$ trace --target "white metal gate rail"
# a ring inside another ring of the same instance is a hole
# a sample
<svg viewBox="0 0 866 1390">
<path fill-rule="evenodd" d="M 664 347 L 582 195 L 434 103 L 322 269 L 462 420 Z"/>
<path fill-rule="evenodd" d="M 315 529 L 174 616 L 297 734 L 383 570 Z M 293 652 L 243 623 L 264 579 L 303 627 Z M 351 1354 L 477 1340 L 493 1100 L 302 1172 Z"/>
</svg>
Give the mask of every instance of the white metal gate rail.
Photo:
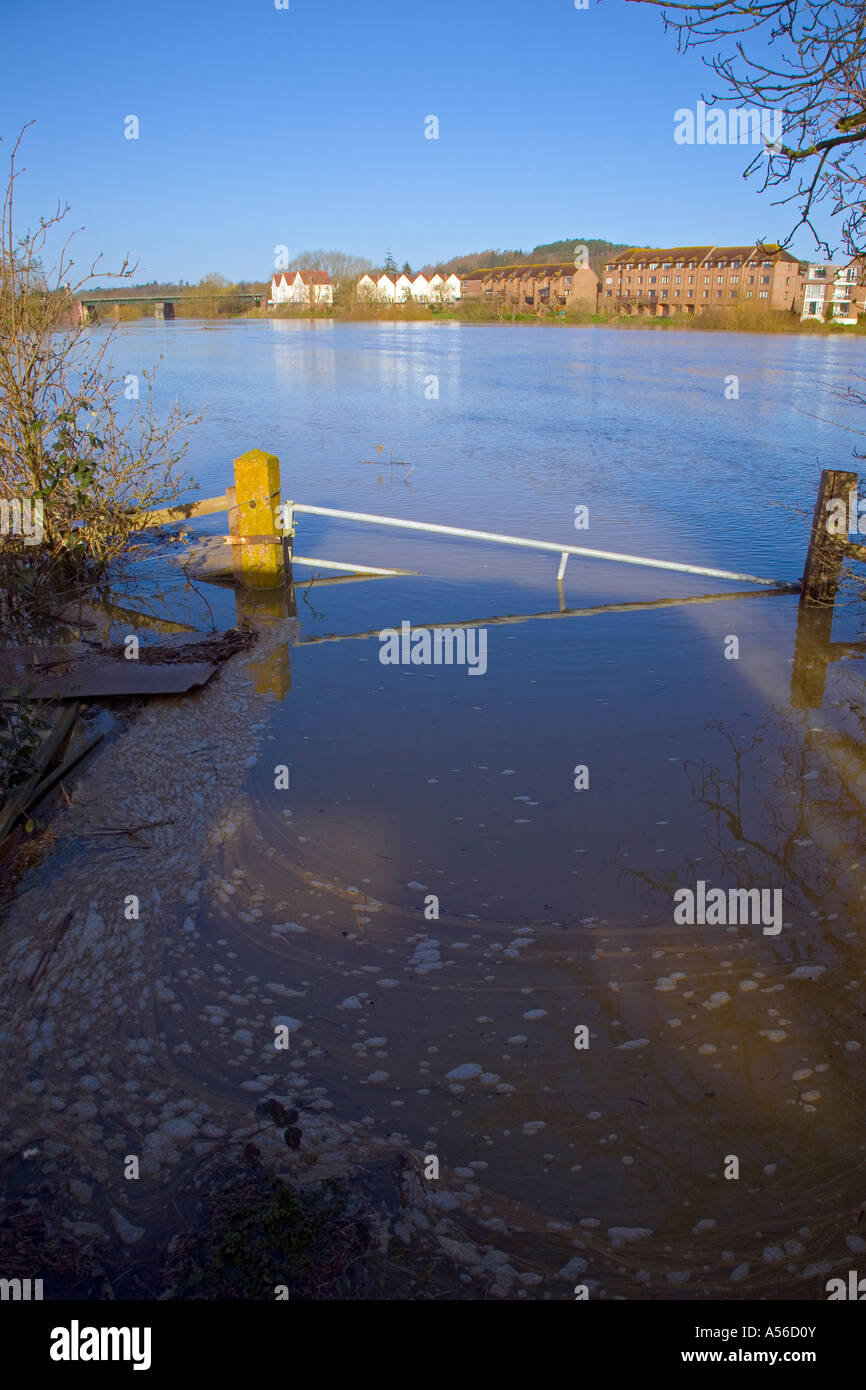
<svg viewBox="0 0 866 1390">
<path fill-rule="evenodd" d="M 415 530 L 559 553 L 561 558 L 556 581 L 562 581 L 569 555 L 580 555 L 586 557 L 704 576 L 774 586 L 788 582 L 748 574 L 593 549 L 450 526 L 398 519 L 377 515 L 290 502 L 284 504 L 284 527 L 286 534 L 290 534 L 293 527 L 293 513 L 304 513 Z"/>
</svg>

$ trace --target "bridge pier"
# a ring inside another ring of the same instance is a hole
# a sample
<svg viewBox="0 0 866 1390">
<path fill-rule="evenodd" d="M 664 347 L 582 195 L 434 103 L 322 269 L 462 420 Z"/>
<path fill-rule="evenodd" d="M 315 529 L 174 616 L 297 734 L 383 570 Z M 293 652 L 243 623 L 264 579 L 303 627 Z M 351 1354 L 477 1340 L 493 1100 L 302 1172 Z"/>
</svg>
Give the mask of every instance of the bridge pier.
<svg viewBox="0 0 866 1390">
<path fill-rule="evenodd" d="M 158 320 L 174 320 L 175 316 L 175 307 L 173 302 L 167 301 L 165 302 L 157 302 L 154 307 L 154 318 Z"/>
</svg>

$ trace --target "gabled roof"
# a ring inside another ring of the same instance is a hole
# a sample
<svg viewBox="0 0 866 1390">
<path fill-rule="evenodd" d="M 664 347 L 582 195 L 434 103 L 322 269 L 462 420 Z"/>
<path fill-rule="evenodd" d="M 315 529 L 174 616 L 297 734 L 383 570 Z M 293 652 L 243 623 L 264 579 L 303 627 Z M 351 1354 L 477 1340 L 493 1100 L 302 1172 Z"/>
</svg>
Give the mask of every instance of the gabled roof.
<svg viewBox="0 0 866 1390">
<path fill-rule="evenodd" d="M 636 247 L 605 259 L 604 265 L 632 265 L 642 262 L 697 262 L 707 261 L 711 263 L 722 260 L 764 260 L 797 262 L 798 258 L 782 250 L 776 243 L 761 246 L 757 244 L 732 246 L 709 245 L 699 246 L 680 246 L 669 248 Z"/>
<path fill-rule="evenodd" d="M 278 285 L 281 279 L 290 284 L 294 283 L 296 276 L 300 275 L 302 282 L 306 284 L 331 284 L 332 280 L 327 272 L 319 270 L 294 270 L 276 272 L 272 278 Z"/>
<path fill-rule="evenodd" d="M 553 278 L 573 275 L 576 270 L 590 267 L 576 267 L 573 261 L 553 263 L 536 263 L 480 269 L 462 278 L 467 279 L 475 278 L 497 280 L 520 278 L 526 279 Z"/>
</svg>

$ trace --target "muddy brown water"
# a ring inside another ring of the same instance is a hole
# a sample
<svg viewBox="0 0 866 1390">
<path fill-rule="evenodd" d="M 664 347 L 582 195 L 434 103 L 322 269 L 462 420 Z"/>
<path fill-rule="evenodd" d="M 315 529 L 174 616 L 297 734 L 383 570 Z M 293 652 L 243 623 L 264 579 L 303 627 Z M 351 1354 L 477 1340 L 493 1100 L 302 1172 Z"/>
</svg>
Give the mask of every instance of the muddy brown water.
<svg viewBox="0 0 866 1390">
<path fill-rule="evenodd" d="M 7 910 L 4 931 L 4 1147 L 17 1189 L 51 1173 L 71 1182 L 68 1221 L 80 1237 L 100 1232 L 138 1252 L 158 1248 L 184 1224 L 174 1199 L 196 1168 L 255 1129 L 255 1104 L 272 1095 L 309 1104 L 300 1163 L 308 1180 L 389 1150 L 438 1156 L 437 1198 L 464 1223 L 463 1238 L 505 1250 L 514 1276 L 501 1295 L 571 1297 L 571 1284 L 588 1281 L 593 1297 L 813 1298 L 862 1251 L 862 1121 L 856 1102 L 863 1071 L 861 800 L 866 777 L 856 663 L 832 664 L 821 710 L 798 708 L 788 653 L 808 639 L 793 598 L 766 599 L 489 627 L 489 673 L 475 680 L 464 669 L 383 667 L 375 638 L 312 642 L 286 616 L 258 606 L 261 642 L 197 696 L 151 703 L 80 777 L 55 825 L 56 844 Z M 702 878 L 712 884 L 782 888 L 784 925 L 776 937 L 756 926 L 675 925 L 673 892 Z M 668 661 L 648 670 L 629 657 L 628 631 L 651 622 Z M 720 639 L 734 626 L 759 655 L 745 678 L 721 664 Z M 76 913 L 42 982 L 27 990 L 43 944 L 70 905 Z M 340 624 L 346 589 L 318 590 L 319 626 Z M 688 666 L 688 699 L 671 663 L 679 642 Z M 139 1182 L 122 1178 L 127 1155 L 140 1156 Z M 574 790 L 575 764 L 589 765 L 590 788 Z M 127 895 L 140 898 L 140 920 L 125 920 Z M 273 1047 L 279 1021 L 290 1031 L 287 1051 Z M 289 789 L 275 789 L 276 766 L 290 767 Z M 172 823 L 128 835 L 120 831 L 168 817 Z M 633 710 L 653 706 L 651 726 Z M 396 598 L 411 612 L 411 586 Z"/>
<path fill-rule="evenodd" d="M 41 862 L 18 885 L 0 931 L 4 1192 L 66 1183 L 68 1227 L 82 1240 L 107 1238 L 130 1267 L 147 1265 L 189 1218 L 183 1192 L 219 1155 L 242 1150 L 263 1098 L 303 1099 L 303 1142 L 296 1156 L 262 1139 L 270 1164 L 306 1182 L 399 1152 L 439 1158 L 439 1179 L 420 1179 L 422 1219 L 482 1296 L 571 1298 L 579 1282 L 596 1298 L 824 1299 L 826 1282 L 866 1260 L 864 1202 L 864 743 L 862 590 L 850 580 L 829 626 L 802 618 L 794 595 L 688 599 L 734 586 L 571 559 L 561 595 L 551 557 L 389 535 L 311 520 L 303 553 L 418 570 L 418 578 L 308 587 L 254 607 L 261 640 L 197 695 L 150 703 L 74 778 Z M 840 467 L 836 437 L 793 405 L 821 372 L 841 380 L 857 346 L 716 335 L 382 333 L 370 328 L 306 335 L 258 327 L 245 338 L 160 327 L 172 389 L 205 383 L 215 396 L 200 460 L 205 493 L 226 485 L 213 460 L 263 440 L 282 455 L 286 491 L 303 501 L 646 553 L 789 579 L 801 572 L 807 524 L 784 509 L 755 511 L 756 485 L 811 512 L 816 460 Z M 475 621 L 488 631 L 487 670 L 382 665 L 377 630 Z M 698 883 L 782 892 L 782 927 L 676 924 L 673 894 Z M 239 618 L 232 590 L 178 587 L 158 560 L 149 576 L 150 610 L 225 629 Z M 380 443 L 418 466 L 408 483 L 364 465 Z M 37 989 L 27 984 L 54 929 L 71 908 L 75 915 Z M 744 389 L 734 414 L 718 388 L 734 361 Z M 431 369 L 441 377 L 440 405 L 413 391 Z M 573 532 L 574 503 L 590 501 L 592 536 Z M 155 340 L 136 326 L 129 348 L 144 354 Z M 127 1155 L 140 1158 L 140 1180 L 122 1177 Z M 273 1047 L 279 1019 L 290 1031 L 287 1051 Z M 330 393 L 353 409 L 322 413 Z M 139 920 L 123 915 L 129 894 L 139 898 Z M 275 767 L 289 768 L 289 788 L 275 788 Z"/>
</svg>

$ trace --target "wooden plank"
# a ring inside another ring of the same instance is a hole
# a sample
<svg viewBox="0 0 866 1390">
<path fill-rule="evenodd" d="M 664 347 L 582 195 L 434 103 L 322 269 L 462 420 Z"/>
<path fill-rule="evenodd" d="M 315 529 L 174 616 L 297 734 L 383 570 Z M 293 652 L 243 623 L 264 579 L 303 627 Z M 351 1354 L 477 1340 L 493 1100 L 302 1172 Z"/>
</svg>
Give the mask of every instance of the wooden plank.
<svg viewBox="0 0 866 1390">
<path fill-rule="evenodd" d="M 38 786 L 28 805 L 28 812 L 33 811 L 42 799 L 95 747 L 101 742 L 104 736 L 102 732 L 98 732 L 89 739 L 76 750 L 59 766 L 54 768 Z"/>
<path fill-rule="evenodd" d="M 15 647 L 0 650 L 0 682 L 13 683 L 18 686 L 26 686 L 28 677 L 38 677 L 46 674 L 46 668 L 70 663 L 88 655 L 90 650 L 85 643 L 72 643 L 64 645 Z"/>
<path fill-rule="evenodd" d="M 0 842 L 1 844 L 20 816 L 24 815 L 53 761 L 59 754 L 70 734 L 78 714 L 77 704 L 62 714 L 54 728 L 36 751 L 33 758 L 34 772 L 23 784 L 16 788 L 0 812 Z"/>
<path fill-rule="evenodd" d="M 92 699 L 114 697 L 135 697 L 182 694 L 207 682 L 218 669 L 213 662 L 180 662 L 160 664 L 138 661 L 95 658 L 64 674 L 48 677 L 36 683 L 31 692 L 31 697 L 37 699 Z"/>
<path fill-rule="evenodd" d="M 226 494 L 217 497 L 204 499 L 194 503 L 183 504 L 147 513 L 143 525 L 148 527 L 159 526 L 192 519 L 196 517 L 220 513 L 227 510 L 227 503 Z"/>
</svg>

